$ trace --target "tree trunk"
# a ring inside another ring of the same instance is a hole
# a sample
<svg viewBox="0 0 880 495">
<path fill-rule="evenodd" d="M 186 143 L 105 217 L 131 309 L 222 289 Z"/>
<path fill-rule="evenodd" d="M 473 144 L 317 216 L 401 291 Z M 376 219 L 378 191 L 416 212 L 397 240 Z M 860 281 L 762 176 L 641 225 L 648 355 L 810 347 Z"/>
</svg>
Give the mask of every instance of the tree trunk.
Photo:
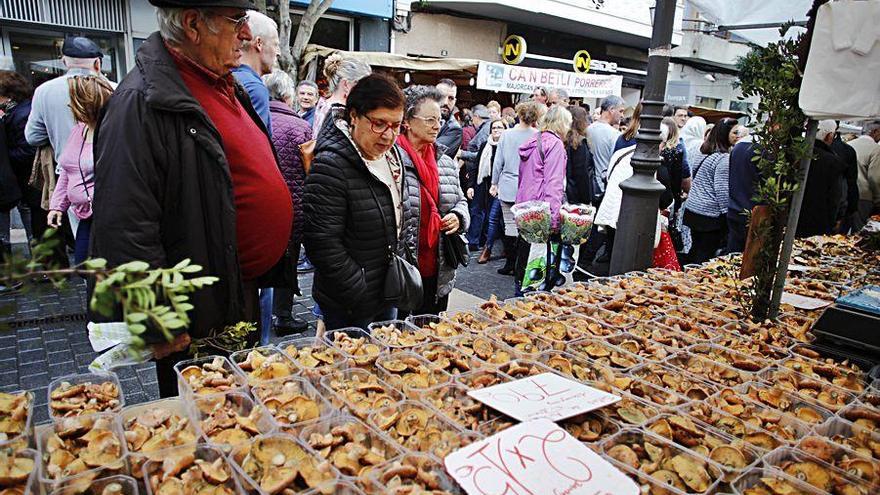
<svg viewBox="0 0 880 495">
<path fill-rule="evenodd" d="M 256 10 L 264 14 L 267 14 L 267 0 L 254 0 L 255 6 L 255 10 Z"/>
<path fill-rule="evenodd" d="M 322 15 L 329 9 L 334 0 L 311 0 L 309 5 L 302 18 L 291 49 L 291 66 L 288 71 L 297 81 L 300 62 L 302 58 L 303 52 L 311 37 L 315 24 Z M 284 0 L 280 1 L 284 4 Z"/>
<path fill-rule="evenodd" d="M 290 6 L 288 0 L 279 0 L 278 4 L 279 41 L 280 46 L 279 63 L 279 67 L 286 72 L 298 83 L 297 71 L 293 66 L 293 59 L 291 53 L 290 40 L 292 23 L 290 15 Z"/>
</svg>

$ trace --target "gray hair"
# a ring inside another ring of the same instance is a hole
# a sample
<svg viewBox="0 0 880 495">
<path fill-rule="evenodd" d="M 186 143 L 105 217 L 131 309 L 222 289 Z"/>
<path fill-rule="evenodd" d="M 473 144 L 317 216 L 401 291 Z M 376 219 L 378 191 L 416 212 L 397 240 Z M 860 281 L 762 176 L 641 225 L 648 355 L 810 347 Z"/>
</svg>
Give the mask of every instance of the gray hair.
<svg viewBox="0 0 880 495">
<path fill-rule="evenodd" d="M 325 59 L 324 74 L 328 81 L 328 88 L 331 94 L 336 92 L 341 82 L 345 80 L 356 83 L 373 72 L 371 68 L 367 63 L 360 60 L 352 58 L 344 58 L 338 52 Z"/>
<path fill-rule="evenodd" d="M 173 45 L 182 45 L 186 40 L 183 22 L 183 13 L 188 10 L 195 10 L 207 26 L 209 30 L 215 33 L 219 32 L 203 9 L 171 8 L 157 8 L 157 18 L 160 35 L 165 41 Z"/>
<path fill-rule="evenodd" d="M 264 41 L 278 37 L 278 30 L 277 23 L 269 17 L 259 11 L 249 10 L 247 13 L 248 23 L 252 36 L 252 40 L 242 42 L 242 50 L 249 50 L 258 37 Z"/>
<path fill-rule="evenodd" d="M 315 90 L 316 92 L 320 90 L 318 86 L 315 82 L 310 80 L 304 79 L 299 82 L 296 87 L 297 91 L 300 87 L 306 86 L 311 88 Z"/>
<path fill-rule="evenodd" d="M 96 60 L 102 60 L 99 58 L 79 58 L 66 56 L 62 56 L 62 61 L 67 68 L 77 68 L 92 69 Z"/>
<path fill-rule="evenodd" d="M 867 135 L 880 130 L 880 120 L 876 120 L 872 121 L 864 122 L 862 133 L 863 135 Z"/>
<path fill-rule="evenodd" d="M 274 100 L 283 101 L 289 98 L 295 97 L 296 88 L 293 80 L 289 74 L 279 69 L 275 69 L 269 74 L 265 75 L 262 79 L 268 90 L 270 99 Z"/>
<path fill-rule="evenodd" d="M 441 103 L 443 97 L 439 90 L 434 86 L 420 85 L 415 85 L 405 88 L 403 91 L 405 97 L 404 112 L 404 119 L 408 120 L 413 117 L 418 109 L 425 101 L 432 100 Z"/>
<path fill-rule="evenodd" d="M 568 92 L 564 89 L 560 88 L 552 88 L 548 94 L 548 96 L 551 94 L 556 94 L 559 98 L 563 99 L 567 99 L 570 97 L 569 96 Z"/>
<path fill-rule="evenodd" d="M 604 98 L 601 102 L 600 106 L 601 112 L 605 112 L 621 106 L 626 106 L 626 102 L 622 97 L 615 95 L 611 95 Z"/>
</svg>

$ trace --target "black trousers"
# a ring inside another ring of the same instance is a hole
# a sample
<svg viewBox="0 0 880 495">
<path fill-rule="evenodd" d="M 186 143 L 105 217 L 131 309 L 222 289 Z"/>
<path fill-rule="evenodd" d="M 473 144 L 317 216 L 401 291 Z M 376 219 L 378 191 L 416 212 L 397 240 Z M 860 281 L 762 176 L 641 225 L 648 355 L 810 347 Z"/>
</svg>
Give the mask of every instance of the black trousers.
<svg viewBox="0 0 880 495">
<path fill-rule="evenodd" d="M 743 252 L 746 244 L 748 228 L 748 221 L 747 217 L 738 214 L 737 218 L 727 217 L 728 232 L 726 252 L 731 253 Z"/>
</svg>

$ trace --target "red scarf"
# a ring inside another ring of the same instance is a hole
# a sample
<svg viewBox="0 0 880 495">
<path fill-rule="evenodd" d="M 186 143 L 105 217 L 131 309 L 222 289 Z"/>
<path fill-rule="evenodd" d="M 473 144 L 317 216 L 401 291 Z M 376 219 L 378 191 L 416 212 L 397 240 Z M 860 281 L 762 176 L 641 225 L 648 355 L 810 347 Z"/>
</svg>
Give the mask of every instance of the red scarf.
<svg viewBox="0 0 880 495">
<path fill-rule="evenodd" d="M 439 198 L 439 174 L 434 145 L 429 143 L 421 153 L 417 152 L 412 144 L 402 133 L 397 141 L 414 163 L 420 180 L 421 203 L 420 214 L 420 229 L 418 255 L 419 269 L 423 277 L 433 277 L 437 275 L 438 269 L 438 247 L 440 233 L 441 219 L 437 205 Z"/>
</svg>

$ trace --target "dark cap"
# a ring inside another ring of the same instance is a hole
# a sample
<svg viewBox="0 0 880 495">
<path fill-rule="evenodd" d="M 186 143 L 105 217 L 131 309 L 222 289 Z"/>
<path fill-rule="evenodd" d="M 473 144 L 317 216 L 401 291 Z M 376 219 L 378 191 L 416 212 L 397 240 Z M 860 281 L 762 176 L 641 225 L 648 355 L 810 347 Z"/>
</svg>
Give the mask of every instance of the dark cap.
<svg viewBox="0 0 880 495">
<path fill-rule="evenodd" d="M 248 10 L 256 8 L 253 0 L 148 0 L 153 5 L 162 8 L 186 8 L 197 9 L 210 7 L 227 8 L 239 8 Z"/>
<path fill-rule="evenodd" d="M 103 54 L 97 45 L 91 40 L 85 37 L 66 37 L 62 46 L 62 54 L 69 57 L 85 59 L 102 58 Z"/>
</svg>

